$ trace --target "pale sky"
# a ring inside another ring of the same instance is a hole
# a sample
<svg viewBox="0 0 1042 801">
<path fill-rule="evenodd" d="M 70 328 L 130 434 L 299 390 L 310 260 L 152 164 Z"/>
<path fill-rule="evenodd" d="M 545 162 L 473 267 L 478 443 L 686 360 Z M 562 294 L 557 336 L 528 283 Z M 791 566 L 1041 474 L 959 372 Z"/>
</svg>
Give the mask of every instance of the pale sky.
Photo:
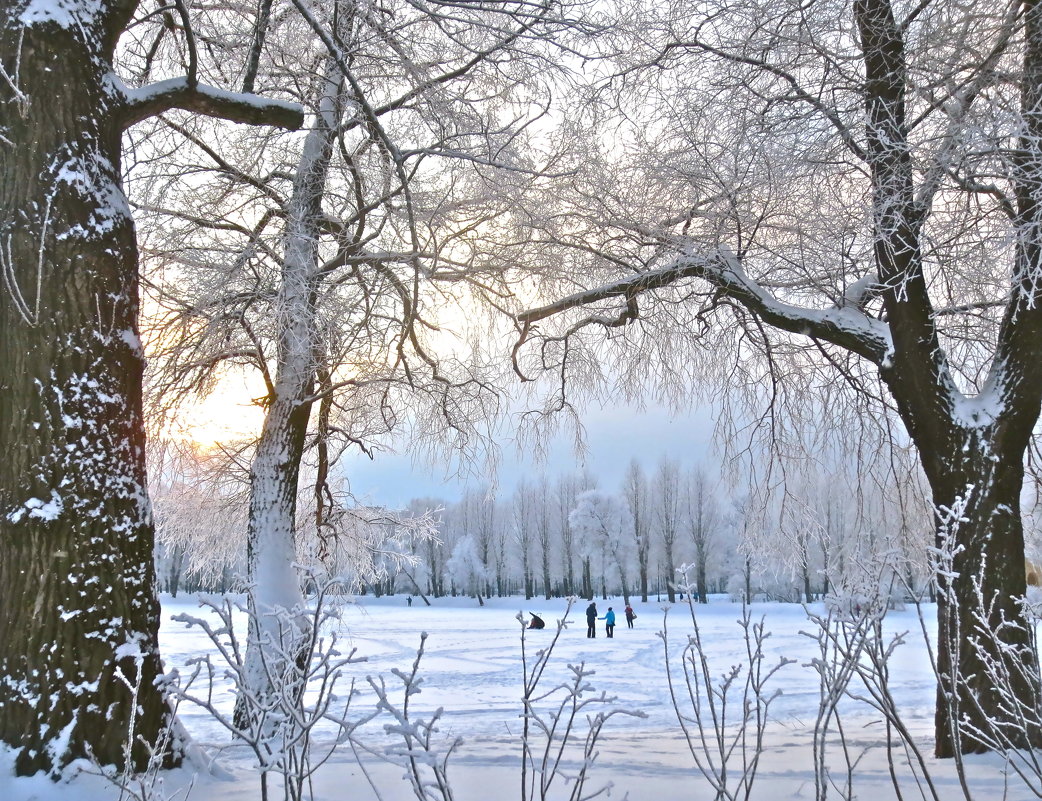
<svg viewBox="0 0 1042 801">
<path fill-rule="evenodd" d="M 584 457 L 576 453 L 571 432 L 563 432 L 549 441 L 546 461 L 540 461 L 530 452 L 519 452 L 508 424 L 500 442 L 499 493 L 508 496 L 523 475 L 534 481 L 545 473 L 552 481 L 558 475 L 588 467 L 602 489 L 617 490 L 632 458 L 637 458 L 650 476 L 664 454 L 679 461 L 684 469 L 701 462 L 712 471 L 717 461 L 711 442 L 714 412 L 707 407 L 679 413 L 649 402 L 643 409 L 621 403 L 590 406 L 581 412 L 587 450 Z M 443 456 L 437 464 L 414 462 L 402 444 L 398 454 L 379 449 L 373 461 L 353 448 L 340 463 L 358 502 L 399 508 L 415 497 L 434 497 L 450 502 L 458 499 L 469 485 L 476 486 L 492 483 L 484 476 L 464 480 L 446 476 L 446 472 L 457 472 L 457 465 L 446 468 L 449 460 Z M 249 401 L 264 391 L 251 374 L 229 374 L 215 393 L 183 410 L 183 436 L 205 443 L 256 435 L 264 418 L 260 408 Z"/>
<path fill-rule="evenodd" d="M 589 409 L 583 416 L 587 447 L 585 463 L 576 455 L 570 436 L 562 435 L 554 438 L 545 463 L 520 453 L 512 442 L 503 443 L 499 479 L 500 495 L 509 494 L 523 475 L 535 480 L 545 473 L 552 479 L 559 474 L 588 467 L 603 489 L 618 489 L 631 459 L 636 457 L 650 476 L 663 454 L 678 460 L 685 469 L 701 461 L 708 466 L 716 462 L 710 439 L 713 426 L 712 413 L 701 409 L 678 415 L 656 406 L 639 411 L 628 405 Z M 458 499 L 468 484 L 464 480 L 444 478 L 444 466 L 413 465 L 408 455 L 380 452 L 373 461 L 357 453 L 344 457 L 342 464 L 355 495 L 360 501 L 391 507 L 404 506 L 411 498 L 429 496 L 451 501 Z M 471 478 L 470 483 L 476 486 L 486 482 Z"/>
</svg>

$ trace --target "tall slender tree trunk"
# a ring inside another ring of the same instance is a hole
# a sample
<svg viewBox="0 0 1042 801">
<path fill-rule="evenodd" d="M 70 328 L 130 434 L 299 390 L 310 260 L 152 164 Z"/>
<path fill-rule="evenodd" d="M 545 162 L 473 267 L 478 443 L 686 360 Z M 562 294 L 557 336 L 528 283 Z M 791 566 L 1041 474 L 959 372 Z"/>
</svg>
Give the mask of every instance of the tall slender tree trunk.
<svg viewBox="0 0 1042 801">
<path fill-rule="evenodd" d="M 569 596 L 574 595 L 575 589 L 574 566 L 574 539 L 566 520 L 564 524 L 565 532 L 562 551 L 563 551 L 563 567 L 564 595 Z"/>
<path fill-rule="evenodd" d="M 292 610 L 303 603 L 296 563 L 296 514 L 299 473 L 313 401 L 319 349 L 316 310 L 321 277 L 318 248 L 324 191 L 335 137 L 337 97 L 342 76 L 334 60 L 330 59 L 314 125 L 305 139 L 288 210 L 287 229 L 278 305 L 280 323 L 277 372 L 250 474 L 250 498 L 247 543 L 248 578 L 251 584 L 249 632 L 245 663 L 246 691 L 260 700 L 288 688 L 272 687 L 272 677 L 284 673 L 280 654 L 293 653 L 296 645 L 287 638 L 304 639 L 305 616 L 288 619 L 282 610 Z M 236 726 L 245 727 L 250 723 L 244 695 L 238 699 L 235 712 Z"/>
<path fill-rule="evenodd" d="M 696 548 L 696 577 L 699 594 L 699 602 L 704 604 L 708 603 L 707 560 L 706 546 L 703 538 L 698 544 Z"/>
<path fill-rule="evenodd" d="M 6 74 L 17 77 L 17 90 L 0 80 L 0 451 L 0 700 L 0 740 L 16 749 L 15 768 L 19 774 L 59 770 L 75 758 L 91 757 L 105 764 L 124 765 L 124 743 L 131 729 L 145 742 L 154 743 L 171 716 L 156 681 L 162 671 L 157 640 L 159 617 L 153 561 L 154 525 L 146 488 L 142 394 L 143 355 L 138 335 L 138 262 L 134 226 L 120 183 L 121 121 L 119 101 L 111 89 L 111 59 L 117 38 L 136 3 L 77 4 L 27 10 L 28 2 L 0 3 L 0 58 Z M 136 741 L 130 758 L 139 769 L 147 763 L 147 747 Z"/>
<path fill-rule="evenodd" d="M 664 554 L 666 577 L 667 575 L 666 586 L 669 603 L 674 603 L 676 599 L 675 587 L 676 575 L 676 569 L 674 553 L 674 538 L 666 538 L 664 542 Z"/>
</svg>

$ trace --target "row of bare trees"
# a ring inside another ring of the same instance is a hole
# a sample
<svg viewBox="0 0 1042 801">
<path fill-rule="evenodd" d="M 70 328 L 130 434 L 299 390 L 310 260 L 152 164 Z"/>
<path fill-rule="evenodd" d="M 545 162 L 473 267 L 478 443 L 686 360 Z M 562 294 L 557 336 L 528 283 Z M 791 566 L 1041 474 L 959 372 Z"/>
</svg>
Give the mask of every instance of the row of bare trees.
<svg viewBox="0 0 1042 801">
<path fill-rule="evenodd" d="M 455 503 L 420 497 L 409 505 L 415 511 L 437 509 L 437 536 L 409 548 L 415 563 L 406 572 L 391 563 L 377 591 L 439 594 L 464 593 L 480 598 L 524 593 L 525 597 L 620 595 L 626 600 L 676 601 L 679 576 L 703 603 L 709 593 L 727 593 L 736 600 L 760 598 L 809 601 L 832 595 L 847 597 L 882 591 L 865 585 L 864 564 L 885 557 L 903 569 L 900 585 L 916 596 L 933 594 L 928 548 L 929 508 L 920 486 L 859 484 L 856 467 L 820 466 L 763 496 L 748 488 L 730 489 L 721 476 L 700 463 L 688 467 L 664 457 L 650 474 L 633 459 L 619 488 L 601 487 L 590 473 L 569 473 L 533 482 L 523 480 L 509 492 L 471 487 Z"/>
</svg>

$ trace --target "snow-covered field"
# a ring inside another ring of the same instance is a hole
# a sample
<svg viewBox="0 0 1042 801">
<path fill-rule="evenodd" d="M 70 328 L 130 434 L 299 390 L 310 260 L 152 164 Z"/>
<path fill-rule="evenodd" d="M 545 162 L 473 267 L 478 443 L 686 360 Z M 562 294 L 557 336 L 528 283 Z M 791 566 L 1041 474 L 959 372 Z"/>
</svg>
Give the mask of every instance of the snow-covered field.
<svg viewBox="0 0 1042 801">
<path fill-rule="evenodd" d="M 393 669 L 409 669 L 423 631 L 429 634 L 422 666 L 423 691 L 411 700 L 413 715 L 427 716 L 439 706 L 445 709 L 439 732 L 447 740 L 459 736 L 464 742 L 450 760 L 448 771 L 457 801 L 519 798 L 522 673 L 518 611 L 535 612 L 547 619 L 548 629 L 527 634 L 533 650 L 553 639 L 554 621 L 565 613 L 564 600 L 491 599 L 481 608 L 470 598 L 435 599 L 429 608 L 417 597 L 411 607 L 401 597 L 363 598 L 344 609 L 339 628 L 343 644 L 368 660 L 349 668 L 364 690 L 367 676 L 383 676 L 394 686 Z M 541 686 L 546 687 L 568 675 L 567 665 L 583 662 L 595 672 L 590 683 L 616 698 L 618 707 L 646 712 L 647 718 L 616 716 L 605 725 L 587 789 L 611 783 L 610 797 L 661 801 L 714 799 L 713 790 L 697 769 L 679 730 L 666 683 L 662 639 L 663 615 L 661 603 L 633 604 L 639 615 L 634 629 L 628 630 L 620 613 L 615 639 L 606 639 L 601 622 L 596 640 L 585 638 L 584 601 L 574 607 Z M 754 619 L 765 616 L 769 636 L 765 665 L 773 665 L 782 656 L 797 660 L 777 673 L 770 686 L 782 691 L 774 703 L 752 799 L 814 799 L 812 740 L 818 701 L 818 676 L 807 664 L 816 654 L 816 642 L 801 633 L 813 629 L 801 606 L 782 604 L 755 604 Z M 204 711 L 183 704 L 180 716 L 196 741 L 217 757 L 221 769 L 200 776 L 197 768 L 184 768 L 166 775 L 161 798 L 241 801 L 259 799 L 259 776 L 248 750 L 231 744 L 227 732 Z M 923 751 L 930 754 L 934 683 L 915 610 L 891 612 L 886 621 L 891 632 L 910 631 L 909 640 L 891 660 L 892 689 Z M 365 756 L 362 770 L 350 749 L 343 746 L 321 769 L 313 782 L 316 799 L 404 801 L 414 798 L 399 769 Z M 881 715 L 861 703 L 846 701 L 843 720 L 851 759 L 858 760 L 854 772 L 855 797 L 875 801 L 897 797 L 892 785 Z M 9 755 L 0 751 L 0 801 L 96 801 L 119 798 L 119 792 L 98 776 L 83 775 L 59 785 L 41 777 L 12 780 Z M 748 661 L 738 619 L 742 608 L 721 599 L 698 610 L 702 636 L 715 676 Z M 179 667 L 211 648 L 201 631 L 170 619 L 180 613 L 200 614 L 195 597 L 163 598 L 162 651 L 169 667 Z M 1005 781 L 1001 758 L 990 756 L 968 758 L 968 771 L 974 798 L 1020 800 L 1037 797 L 1016 779 Z M 963 797 L 953 764 L 927 759 L 940 799 Z M 678 604 L 668 615 L 671 642 L 679 648 L 692 628 L 687 606 Z M 828 798 L 842 798 L 845 763 L 836 740 L 827 757 L 839 787 L 831 789 Z M 906 798 L 923 798 L 903 757 L 896 761 Z M 363 692 L 352 704 L 359 713 L 372 706 L 372 692 Z M 230 711 L 231 693 L 219 686 L 217 704 Z M 602 615 L 609 604 L 621 613 L 622 599 L 597 602 Z M 377 725 L 371 732 L 374 743 L 384 736 Z M 552 797 L 569 797 L 562 783 Z M 375 780 L 378 792 L 366 781 L 365 771 Z"/>
</svg>

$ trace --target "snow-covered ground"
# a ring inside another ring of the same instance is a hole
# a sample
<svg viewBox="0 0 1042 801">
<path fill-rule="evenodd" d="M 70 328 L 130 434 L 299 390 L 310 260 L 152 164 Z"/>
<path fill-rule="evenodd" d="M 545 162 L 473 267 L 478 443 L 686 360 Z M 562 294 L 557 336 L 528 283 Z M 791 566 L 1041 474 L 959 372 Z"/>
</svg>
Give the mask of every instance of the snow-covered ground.
<svg viewBox="0 0 1042 801">
<path fill-rule="evenodd" d="M 425 716 L 443 706 L 440 736 L 464 739 L 447 768 L 457 801 L 482 801 L 519 798 L 522 676 L 519 611 L 542 614 L 549 627 L 526 635 L 532 652 L 551 640 L 566 603 L 560 600 L 491 599 L 481 608 L 470 598 L 435 599 L 429 608 L 416 596 L 410 608 L 403 596 L 363 599 L 344 608 L 339 627 L 342 651 L 354 647 L 366 660 L 349 668 L 363 692 L 352 704 L 359 713 L 373 705 L 365 677 L 382 676 L 394 687 L 393 669 L 409 669 L 424 631 L 428 633 L 422 665 L 423 691 L 411 700 L 413 715 Z M 569 664 L 583 663 L 595 672 L 590 683 L 616 698 L 618 708 L 645 711 L 647 718 L 614 716 L 604 728 L 587 788 L 612 783 L 610 798 L 655 801 L 714 799 L 710 785 L 699 773 L 679 729 L 666 683 L 662 641 L 663 603 L 634 604 L 638 616 L 634 630 L 627 629 L 621 613 L 615 639 L 606 639 L 601 622 L 596 640 L 585 637 L 584 601 L 574 607 L 541 685 L 546 688 L 567 675 Z M 766 667 L 783 656 L 797 661 L 780 669 L 769 686 L 782 691 L 773 706 L 752 799 L 814 799 L 812 740 L 818 701 L 818 676 L 807 664 L 817 655 L 816 642 L 802 633 L 813 630 L 801 606 L 786 604 L 754 604 L 754 619 L 767 619 Z M 252 801 L 260 797 L 258 773 L 248 750 L 231 744 L 226 731 L 204 711 L 183 704 L 179 714 L 195 740 L 217 758 L 221 769 L 202 775 L 193 767 L 165 775 L 161 797 L 210 801 Z M 887 626 L 891 632 L 910 631 L 909 642 L 899 648 L 891 662 L 892 689 L 922 750 L 930 754 L 934 682 L 915 609 L 888 613 Z M 414 798 L 399 769 L 366 756 L 362 770 L 349 748 L 342 746 L 318 773 L 313 784 L 316 799 L 404 801 Z M 891 782 L 882 717 L 865 705 L 846 700 L 843 720 L 851 759 L 855 759 L 854 794 L 875 801 L 897 797 Z M 97 801 L 119 798 L 119 792 L 99 777 L 84 774 L 58 785 L 44 778 L 12 779 L 10 753 L 0 752 L 0 801 Z M 698 611 L 702 638 L 715 676 L 748 662 L 738 619 L 742 607 L 719 599 Z M 195 596 L 163 597 L 162 650 L 169 667 L 179 667 L 211 649 L 205 634 L 170 619 L 178 613 L 200 614 Z M 1016 779 L 1006 780 L 1001 758 L 990 755 L 967 760 L 974 798 L 1019 800 L 1037 797 Z M 928 765 L 941 800 L 963 796 L 953 764 L 928 758 Z M 671 642 L 681 648 L 692 626 L 686 605 L 677 605 L 667 615 Z M 830 789 L 829 798 L 841 798 L 846 765 L 836 740 L 827 755 L 838 788 Z M 906 798 L 922 798 L 905 758 L 896 760 Z M 221 685 L 216 696 L 219 705 L 230 712 L 232 695 Z M 624 605 L 619 598 L 597 602 L 602 616 L 610 604 L 620 614 Z M 384 736 L 379 726 L 370 726 L 374 743 Z M 569 797 L 562 784 L 552 797 Z M 375 780 L 378 792 L 366 781 L 365 771 Z"/>
</svg>

